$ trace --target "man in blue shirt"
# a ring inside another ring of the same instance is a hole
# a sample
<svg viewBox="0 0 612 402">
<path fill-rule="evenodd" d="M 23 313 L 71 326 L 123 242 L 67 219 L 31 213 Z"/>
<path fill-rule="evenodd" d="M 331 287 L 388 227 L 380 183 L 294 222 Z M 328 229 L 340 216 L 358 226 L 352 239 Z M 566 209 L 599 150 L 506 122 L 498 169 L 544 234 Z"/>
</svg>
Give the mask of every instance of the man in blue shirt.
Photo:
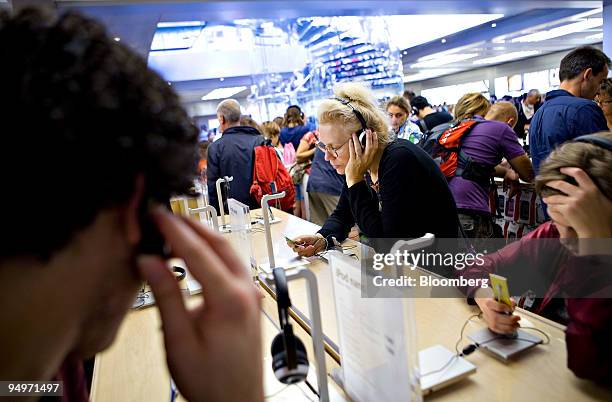
<svg viewBox="0 0 612 402">
<path fill-rule="evenodd" d="M 564 57 L 560 64 L 559 78 L 561 82 L 558 90 L 553 90 L 547 94 L 545 104 L 534 114 L 529 130 L 529 144 L 534 170 L 538 172 L 540 163 L 544 160 L 557 145 L 582 135 L 607 130 L 607 124 L 603 113 L 593 100 L 597 94 L 602 81 L 607 77 L 611 61 L 603 52 L 595 48 L 586 46 L 575 49 Z"/>
</svg>

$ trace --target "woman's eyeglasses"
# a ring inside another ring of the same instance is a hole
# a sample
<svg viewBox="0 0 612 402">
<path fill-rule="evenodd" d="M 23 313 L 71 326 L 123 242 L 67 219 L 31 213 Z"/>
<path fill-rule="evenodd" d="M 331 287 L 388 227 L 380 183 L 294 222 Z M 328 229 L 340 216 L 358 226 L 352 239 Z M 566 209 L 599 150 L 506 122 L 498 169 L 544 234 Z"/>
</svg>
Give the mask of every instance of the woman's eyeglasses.
<svg viewBox="0 0 612 402">
<path fill-rule="evenodd" d="M 320 150 L 325 153 L 326 152 L 331 154 L 334 158 L 338 158 L 338 151 L 344 147 L 350 140 L 350 138 L 344 143 L 338 147 L 334 148 L 330 145 L 326 145 L 326 144 L 322 142 L 317 138 L 317 141 L 315 142 L 315 146 Z"/>
</svg>

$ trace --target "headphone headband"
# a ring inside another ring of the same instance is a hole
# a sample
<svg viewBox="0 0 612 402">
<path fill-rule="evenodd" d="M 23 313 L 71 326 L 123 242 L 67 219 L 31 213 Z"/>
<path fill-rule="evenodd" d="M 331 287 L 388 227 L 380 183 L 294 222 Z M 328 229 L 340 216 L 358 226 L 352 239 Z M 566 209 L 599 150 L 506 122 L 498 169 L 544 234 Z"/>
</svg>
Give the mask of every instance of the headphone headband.
<svg viewBox="0 0 612 402">
<path fill-rule="evenodd" d="M 367 125 L 365 120 L 363 116 L 350 102 L 350 100 L 344 98 L 338 97 L 331 98 L 335 100 L 336 100 L 344 105 L 348 106 L 353 112 L 356 116 L 359 121 L 363 131 L 367 130 Z"/>
<path fill-rule="evenodd" d="M 612 141 L 608 139 L 595 134 L 588 134 L 590 135 L 585 135 L 577 137 L 572 141 L 576 142 L 589 143 L 600 147 L 612 152 Z"/>
</svg>

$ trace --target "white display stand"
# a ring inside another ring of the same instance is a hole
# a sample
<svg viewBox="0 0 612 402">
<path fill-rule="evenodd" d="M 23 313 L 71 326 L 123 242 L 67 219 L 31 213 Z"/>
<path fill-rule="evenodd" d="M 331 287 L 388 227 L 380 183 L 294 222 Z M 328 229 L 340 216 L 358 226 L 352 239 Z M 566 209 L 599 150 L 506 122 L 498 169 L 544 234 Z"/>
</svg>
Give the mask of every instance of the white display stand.
<svg viewBox="0 0 612 402">
<path fill-rule="evenodd" d="M 272 239 L 270 224 L 270 211 L 268 201 L 282 198 L 286 195 L 284 191 L 280 193 L 267 195 L 263 195 L 261 202 L 264 227 L 264 235 L 266 239 L 266 243 L 268 256 L 268 261 L 260 263 L 258 266 L 264 273 L 271 273 L 276 266 L 277 262 L 275 258 L 275 248 Z M 303 258 L 295 256 L 295 253 L 286 246 L 281 245 L 285 243 L 284 239 L 281 239 L 278 245 L 278 250 L 284 250 L 285 254 L 280 256 L 279 261 L 279 265 L 286 269 L 292 268 L 309 264 L 310 262 Z"/>
<path fill-rule="evenodd" d="M 232 242 L 240 252 L 237 256 L 243 261 L 244 265 L 248 270 L 249 274 L 251 273 L 250 268 L 256 266 L 254 257 L 252 252 L 251 241 L 251 223 L 250 210 L 248 206 L 234 199 L 228 199 L 228 205 L 230 217 L 231 235 Z"/>
<path fill-rule="evenodd" d="M 218 220 L 217 212 L 213 206 L 208 205 L 188 210 L 191 216 L 192 215 L 198 214 L 200 222 L 205 224 L 211 228 L 215 231 L 219 231 Z"/>
<path fill-rule="evenodd" d="M 416 345 L 416 334 L 413 310 L 413 300 L 409 298 L 362 298 L 361 289 L 361 263 L 336 251 L 329 253 L 333 282 L 333 288 L 337 318 L 343 382 L 346 393 L 356 402 L 392 402 L 403 401 L 422 402 L 422 397 L 418 373 L 418 355 Z"/>
</svg>

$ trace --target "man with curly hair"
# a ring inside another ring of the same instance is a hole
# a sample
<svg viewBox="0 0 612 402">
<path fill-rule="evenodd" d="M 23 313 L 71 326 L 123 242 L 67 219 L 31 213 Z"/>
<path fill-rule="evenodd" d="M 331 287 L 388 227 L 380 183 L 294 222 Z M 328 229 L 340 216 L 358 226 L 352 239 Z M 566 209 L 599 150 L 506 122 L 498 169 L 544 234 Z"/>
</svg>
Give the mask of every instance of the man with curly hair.
<svg viewBox="0 0 612 402">
<path fill-rule="evenodd" d="M 4 189 L 0 207 L 3 236 L 0 261 L 0 379 L 13 381 L 64 380 L 64 401 L 88 400 L 81 361 L 110 346 L 143 278 L 151 285 L 161 314 L 169 369 L 182 394 L 190 401 L 263 401 L 258 299 L 253 284 L 226 241 L 195 223 L 175 217 L 162 206 L 173 195 L 188 192 L 198 169 L 198 133 L 167 82 L 147 67 L 145 61 L 125 46 L 112 40 L 99 23 L 71 12 L 58 16 L 36 9 L 26 9 L 13 16 L 0 10 L 0 115 L 3 143 L 0 149 L 0 180 Z M 157 230 L 175 255 L 185 260 L 195 278 L 201 282 L 207 303 L 190 312 L 184 305 L 175 278 L 146 240 Z"/>
</svg>

